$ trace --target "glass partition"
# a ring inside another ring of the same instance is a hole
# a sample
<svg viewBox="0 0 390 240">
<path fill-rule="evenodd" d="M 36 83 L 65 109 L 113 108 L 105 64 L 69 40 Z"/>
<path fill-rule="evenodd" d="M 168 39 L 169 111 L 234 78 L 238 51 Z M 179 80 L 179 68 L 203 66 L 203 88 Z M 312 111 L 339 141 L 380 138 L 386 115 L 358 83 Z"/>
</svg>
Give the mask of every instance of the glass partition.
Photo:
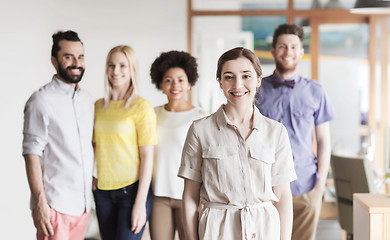
<svg viewBox="0 0 390 240">
<path fill-rule="evenodd" d="M 390 97 L 388 94 L 387 99 L 387 108 L 388 106 L 387 112 L 387 116 L 386 131 L 386 142 L 385 146 L 386 150 L 385 155 L 385 167 L 386 173 L 390 174 Z M 388 73 L 387 80 L 387 93 L 390 93 L 390 76 L 389 78 L 390 72 L 390 60 L 389 63 L 387 67 L 387 75 Z M 388 42 L 387 46 L 390 46 L 390 17 L 388 17 L 387 21 L 387 25 L 389 29 L 386 33 L 388 36 L 387 35 Z M 390 59 L 390 47 L 387 48 L 388 52 L 383 54 L 387 54 L 387 58 Z"/>
<path fill-rule="evenodd" d="M 287 18 L 279 16 L 250 16 L 248 17 L 242 17 L 242 29 L 245 31 L 249 31 L 253 33 L 254 37 L 254 48 L 255 52 L 259 57 L 262 64 L 274 64 L 272 56 L 270 52 L 272 43 L 273 32 L 278 25 L 283 24 L 287 22 Z"/>
<path fill-rule="evenodd" d="M 332 151 L 337 154 L 354 155 L 363 154 L 367 154 L 367 149 L 362 149 L 368 147 L 363 145 L 369 134 L 364 127 L 367 123 L 367 119 L 369 107 L 369 73 L 368 52 L 369 30 L 368 24 L 322 24 L 319 28 L 320 47 L 319 68 L 319 80 L 324 87 L 336 111 L 337 117 L 331 124 L 331 131 Z"/>
<path fill-rule="evenodd" d="M 288 5 L 288 0 L 261 0 L 263 1 L 255 0 L 192 0 L 192 9 L 201 11 L 220 10 L 283 10 L 287 9 Z"/>
<path fill-rule="evenodd" d="M 353 7 L 355 3 L 355 0 L 294 0 L 294 9 L 301 10 L 318 9 L 322 8 L 327 9 L 349 9 Z"/>
<path fill-rule="evenodd" d="M 192 48 L 192 54 L 196 57 L 198 62 L 199 80 L 192 90 L 191 94 L 192 102 L 196 105 L 211 113 L 217 110 L 220 104 L 224 103 L 225 99 L 220 90 L 215 76 L 218 58 L 224 52 L 232 48 L 239 46 L 243 46 L 254 51 L 259 57 L 262 64 L 264 76 L 271 75 L 274 69 L 274 64 L 272 56 L 270 52 L 273 32 L 278 25 L 287 22 L 287 18 L 274 16 L 247 16 L 243 17 L 239 16 L 199 16 L 193 17 Z"/>
<path fill-rule="evenodd" d="M 383 83 L 386 83 L 382 75 L 387 74 L 387 93 L 390 92 L 390 81 L 389 77 L 390 65 L 386 66 L 388 61 L 380 58 L 388 51 L 387 58 L 390 53 L 389 42 L 384 44 L 383 34 L 389 35 L 386 39 L 390 39 L 390 31 L 377 26 L 376 32 L 378 36 L 370 35 L 368 23 L 372 21 L 382 23 L 384 17 L 390 27 L 389 17 L 353 14 L 346 11 L 354 6 L 356 0 L 203 0 L 191 0 L 190 23 L 192 29 L 189 35 L 192 54 L 198 58 L 200 77 L 199 81 L 192 91 L 192 100 L 194 104 L 201 107 L 210 112 L 214 112 L 224 99 L 215 78 L 216 63 L 219 56 L 226 50 L 236 46 L 244 46 L 253 50 L 259 57 L 263 68 L 264 76 L 271 74 L 275 68 L 272 56 L 270 52 L 273 30 L 280 24 L 292 19 L 298 25 L 303 26 L 305 33 L 305 38 L 304 42 L 305 54 L 297 69 L 301 75 L 309 77 L 313 75 L 318 77 L 319 82 L 323 85 L 336 110 L 337 116 L 336 120 L 331 122 L 332 146 L 333 151 L 340 154 L 372 154 L 372 158 L 381 171 L 385 167 L 390 172 L 390 97 L 383 97 Z M 232 11 L 227 13 L 236 16 L 204 16 L 209 11 L 225 11 Z M 246 10 L 258 10 L 257 16 L 248 16 Z M 376 59 L 368 58 L 368 51 L 375 52 Z M 310 29 L 310 20 L 314 21 L 314 29 Z M 279 16 L 271 16 L 273 9 Z M 288 2 L 293 4 L 292 9 L 288 9 Z M 375 40 L 375 44 L 367 44 Z M 383 138 L 386 131 L 387 138 Z"/>
</svg>

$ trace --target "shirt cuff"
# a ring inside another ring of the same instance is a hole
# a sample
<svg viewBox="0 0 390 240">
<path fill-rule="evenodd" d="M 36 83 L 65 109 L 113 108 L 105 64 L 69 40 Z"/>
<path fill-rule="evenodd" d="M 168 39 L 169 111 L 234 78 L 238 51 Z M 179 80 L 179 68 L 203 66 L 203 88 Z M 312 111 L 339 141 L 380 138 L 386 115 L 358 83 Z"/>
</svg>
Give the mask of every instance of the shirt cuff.
<svg viewBox="0 0 390 240">
<path fill-rule="evenodd" d="M 182 166 L 179 168 L 178 177 L 184 178 L 195 181 L 201 183 L 202 183 L 202 179 L 201 174 L 200 172 L 184 166 Z"/>
<path fill-rule="evenodd" d="M 22 154 L 24 155 L 31 154 L 36 155 L 40 157 L 42 157 L 43 152 L 42 151 L 40 147 L 28 146 L 25 145 L 23 146 L 23 150 Z"/>
<path fill-rule="evenodd" d="M 291 169 L 290 171 L 277 175 L 272 176 L 272 186 L 276 186 L 281 185 L 287 183 L 289 183 L 297 179 L 297 177 L 294 169 Z"/>
</svg>

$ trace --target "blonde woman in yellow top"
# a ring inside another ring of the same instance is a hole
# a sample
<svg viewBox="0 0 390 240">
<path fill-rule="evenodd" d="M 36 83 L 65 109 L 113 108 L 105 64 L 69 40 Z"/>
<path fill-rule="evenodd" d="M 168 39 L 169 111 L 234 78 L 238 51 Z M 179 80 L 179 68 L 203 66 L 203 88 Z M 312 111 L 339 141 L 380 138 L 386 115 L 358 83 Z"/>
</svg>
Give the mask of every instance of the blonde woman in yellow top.
<svg viewBox="0 0 390 240">
<path fill-rule="evenodd" d="M 103 240 L 129 240 L 141 239 L 143 231 L 151 209 L 151 195 L 150 186 L 153 163 L 153 149 L 157 142 L 156 133 L 156 117 L 152 105 L 147 101 L 137 95 L 138 69 L 138 62 L 134 51 L 131 47 L 122 45 L 113 48 L 108 54 L 106 65 L 106 78 L 105 82 L 106 92 L 105 98 L 96 101 L 95 106 L 94 146 L 97 165 L 97 179 L 94 179 L 94 194 L 100 231 Z"/>
</svg>

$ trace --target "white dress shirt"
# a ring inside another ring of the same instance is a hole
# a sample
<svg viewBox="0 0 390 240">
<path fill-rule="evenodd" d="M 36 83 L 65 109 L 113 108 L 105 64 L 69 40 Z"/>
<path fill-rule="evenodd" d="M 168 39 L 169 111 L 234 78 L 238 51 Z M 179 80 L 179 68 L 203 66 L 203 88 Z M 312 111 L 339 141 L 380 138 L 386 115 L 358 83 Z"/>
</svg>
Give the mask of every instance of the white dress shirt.
<svg viewBox="0 0 390 240">
<path fill-rule="evenodd" d="M 51 82 L 47 84 L 34 93 L 26 103 L 24 112 L 23 151 L 23 155 L 28 154 L 39 155 L 43 178 L 43 186 L 49 206 L 55 210 L 61 213 L 73 216 L 80 216 L 86 211 L 90 211 L 92 200 L 92 179 L 93 157 L 92 139 L 94 115 L 94 107 L 93 100 L 87 92 L 78 87 L 76 90 L 70 85 L 58 79 L 54 76 Z"/>
</svg>

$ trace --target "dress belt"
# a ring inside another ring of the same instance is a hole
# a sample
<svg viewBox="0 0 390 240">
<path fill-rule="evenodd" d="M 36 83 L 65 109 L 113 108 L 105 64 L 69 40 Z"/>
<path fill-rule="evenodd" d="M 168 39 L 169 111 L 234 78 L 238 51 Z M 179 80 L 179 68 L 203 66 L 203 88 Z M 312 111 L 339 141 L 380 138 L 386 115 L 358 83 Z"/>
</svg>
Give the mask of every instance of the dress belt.
<svg viewBox="0 0 390 240">
<path fill-rule="evenodd" d="M 273 205 L 271 201 L 266 201 L 268 202 L 253 203 L 255 204 L 237 205 L 227 204 L 212 202 L 207 202 L 201 203 L 207 208 L 224 209 L 228 210 L 229 209 L 235 209 L 240 211 L 240 215 L 242 228 L 242 238 L 243 240 L 247 240 L 256 239 L 256 233 L 252 233 L 252 234 L 248 233 L 248 216 L 250 209 L 263 208 L 269 207 L 269 206 Z"/>
</svg>

